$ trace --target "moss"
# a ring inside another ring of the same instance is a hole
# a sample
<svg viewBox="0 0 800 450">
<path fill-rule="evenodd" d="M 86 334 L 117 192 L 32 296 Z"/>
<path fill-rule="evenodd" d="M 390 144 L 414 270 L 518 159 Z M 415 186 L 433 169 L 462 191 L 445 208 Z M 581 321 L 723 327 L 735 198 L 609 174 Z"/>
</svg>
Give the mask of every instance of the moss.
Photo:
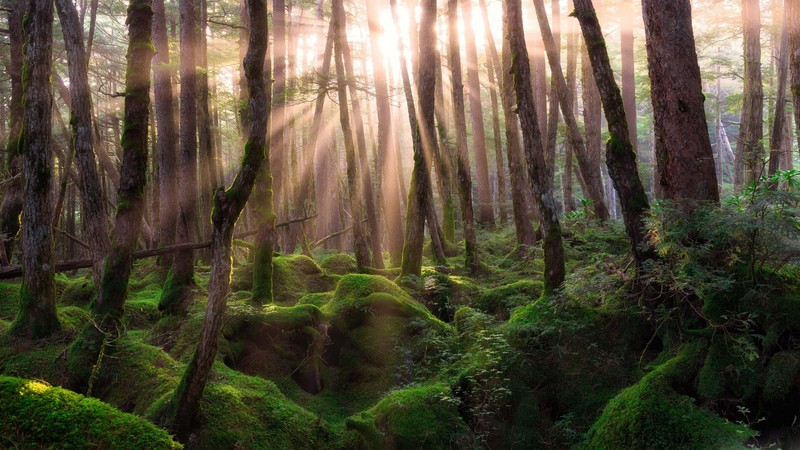
<svg viewBox="0 0 800 450">
<path fill-rule="evenodd" d="M 702 361 L 702 346 L 695 344 L 687 344 L 682 347 L 677 355 L 648 374 L 636 384 L 622 391 L 608 403 L 603 412 L 587 434 L 586 449 L 699 449 L 744 448 L 742 443 L 756 433 L 744 426 L 733 424 L 696 405 L 693 399 L 679 393 L 692 379 Z"/>
<path fill-rule="evenodd" d="M 96 298 L 96 290 L 95 285 L 92 279 L 88 277 L 67 278 L 69 277 L 57 276 L 57 284 L 62 288 L 59 302 L 64 305 L 79 306 L 85 306 L 91 303 Z"/>
<path fill-rule="evenodd" d="M 301 305 L 308 304 L 321 308 L 330 301 L 333 297 L 333 292 L 323 292 L 321 293 L 316 293 L 308 294 L 302 297 L 298 300 L 297 305 Z"/>
<path fill-rule="evenodd" d="M 162 295 L 162 289 L 158 286 L 151 285 L 147 288 L 144 288 L 130 292 L 124 306 L 124 314 L 127 326 L 131 328 L 140 328 L 156 322 L 162 316 L 158 309 L 160 299 Z"/>
<path fill-rule="evenodd" d="M 508 317 L 509 312 L 520 306 L 533 303 L 540 297 L 543 291 L 543 286 L 542 282 L 538 281 L 525 280 L 494 288 L 487 291 L 477 299 L 474 306 L 483 311 L 504 317 Z"/>
<path fill-rule="evenodd" d="M 61 323 L 63 331 L 72 334 L 76 333 L 86 326 L 91 319 L 90 313 L 84 309 L 73 306 L 65 306 L 67 307 L 62 307 L 57 310 L 59 320 Z"/>
<path fill-rule="evenodd" d="M 284 304 L 293 304 L 306 294 L 323 292 L 331 290 L 335 284 L 334 278 L 328 275 L 310 258 L 304 255 L 282 255 L 272 258 L 273 271 L 272 280 L 273 297 L 274 302 Z M 236 268 L 233 272 L 230 288 L 233 292 L 253 289 L 253 264 L 248 264 Z"/>
<path fill-rule="evenodd" d="M 64 389 L 49 386 L 40 382 L 10 377 L 0 377 L 0 443 L 4 446 L 19 448 L 104 448 L 137 449 L 141 448 L 164 449 L 183 448 L 164 431 L 138 417 L 123 413 L 98 400 L 86 397 Z"/>
<path fill-rule="evenodd" d="M 467 426 L 459 415 L 454 395 L 446 384 L 433 384 L 393 391 L 388 394 L 372 408 L 348 418 L 346 422 L 347 429 L 357 434 L 364 448 L 373 449 L 425 449 L 466 448 L 476 445 Z"/>
<path fill-rule="evenodd" d="M 191 300 L 190 295 L 187 291 L 192 289 L 186 287 L 193 285 L 194 281 L 191 275 L 187 278 L 176 276 L 171 269 L 166 278 L 158 307 L 158 310 L 167 314 L 180 315 L 185 315 L 190 307 Z"/>
<path fill-rule="evenodd" d="M 24 340 L 18 340 L 8 336 L 0 336 L 0 373 L 7 375 L 44 380 L 52 384 L 59 385 L 66 382 L 63 356 L 66 345 L 64 341 L 64 335 L 60 334 L 34 343 Z M 6 322 L 8 328 L 10 323 Z"/>
<path fill-rule="evenodd" d="M 797 375 L 800 373 L 800 359 L 796 353 L 790 352 L 779 352 L 772 357 L 768 364 L 765 378 L 763 383 L 762 398 L 768 402 L 780 400 L 786 397 L 790 391 L 796 384 Z"/>
<path fill-rule="evenodd" d="M 723 336 L 716 336 L 711 343 L 706 358 L 699 375 L 698 390 L 699 397 L 704 400 L 710 400 L 724 397 L 726 393 L 741 398 L 750 398 L 757 394 L 760 381 L 760 371 L 759 362 L 754 359 L 749 359 L 742 348 L 737 347 L 738 343 Z"/>
<path fill-rule="evenodd" d="M 19 305 L 19 301 L 20 285 L 16 283 L 0 283 L 0 319 L 8 321 L 12 321 L 16 315 Z"/>
<path fill-rule="evenodd" d="M 355 259 L 352 255 L 341 253 L 325 257 L 320 263 L 320 267 L 328 273 L 331 274 L 344 275 L 350 273 L 355 273 L 359 271 Z"/>
</svg>

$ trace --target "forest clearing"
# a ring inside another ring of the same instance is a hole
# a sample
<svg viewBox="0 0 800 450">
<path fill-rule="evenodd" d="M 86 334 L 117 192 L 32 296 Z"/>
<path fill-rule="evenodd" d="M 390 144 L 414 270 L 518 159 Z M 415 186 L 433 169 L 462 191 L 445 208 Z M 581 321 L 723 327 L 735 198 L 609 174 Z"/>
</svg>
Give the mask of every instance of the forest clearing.
<svg viewBox="0 0 800 450">
<path fill-rule="evenodd" d="M 4 0 L 0 18 L 0 321 L 0 449 L 671 449 L 800 448 L 800 170 L 800 31 L 800 0 L 387 0 L 119 0 Z"/>
</svg>

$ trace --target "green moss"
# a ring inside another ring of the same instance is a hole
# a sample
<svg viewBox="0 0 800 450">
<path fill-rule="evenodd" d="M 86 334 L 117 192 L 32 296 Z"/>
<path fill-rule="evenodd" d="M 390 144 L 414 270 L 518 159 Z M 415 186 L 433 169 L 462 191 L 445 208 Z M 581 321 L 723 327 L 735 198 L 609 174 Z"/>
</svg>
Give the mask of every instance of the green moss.
<svg viewBox="0 0 800 450">
<path fill-rule="evenodd" d="M 648 374 L 636 384 L 622 391 L 608 403 L 603 412 L 587 434 L 586 449 L 701 449 L 744 448 L 743 442 L 755 433 L 742 425 L 735 425 L 697 406 L 692 398 L 679 394 L 680 390 L 690 382 L 702 361 L 702 348 L 699 344 L 683 346 L 677 355 Z"/>
<path fill-rule="evenodd" d="M 70 278 L 63 276 L 57 276 L 57 285 L 62 288 L 59 302 L 64 305 L 77 306 L 85 306 L 91 303 L 96 298 L 96 289 L 93 280 L 89 277 L 84 277 Z"/>
<path fill-rule="evenodd" d="M 84 397 L 68 390 L 49 386 L 40 382 L 10 377 L 0 377 L 0 445 L 16 448 L 105 448 L 136 449 L 145 448 L 160 449 L 183 448 L 164 431 L 136 416 L 125 414 L 98 400 Z"/>
<path fill-rule="evenodd" d="M 750 359 L 746 353 L 746 349 L 739 347 L 739 342 L 723 336 L 717 336 L 712 341 L 703 365 L 699 375 L 698 390 L 699 397 L 704 400 L 710 400 L 724 397 L 726 393 L 742 398 L 750 398 L 757 394 L 760 381 L 760 371 L 759 362 L 754 359 Z"/>
<path fill-rule="evenodd" d="M 59 320 L 62 326 L 63 331 L 72 334 L 76 333 L 86 326 L 92 318 L 89 312 L 82 308 L 71 306 L 65 306 L 67 307 L 62 307 L 57 310 Z"/>
<path fill-rule="evenodd" d="M 358 269 L 355 258 L 352 255 L 341 253 L 326 257 L 321 261 L 320 266 L 325 271 L 330 274 L 344 275 L 350 273 L 357 273 Z"/>
<path fill-rule="evenodd" d="M 19 305 L 19 300 L 20 286 L 16 283 L 0 283 L 0 318 L 9 322 L 13 320 L 16 315 Z"/>
<path fill-rule="evenodd" d="M 282 255 L 273 257 L 272 262 L 273 266 L 272 285 L 274 302 L 284 304 L 293 304 L 306 294 L 323 292 L 331 290 L 335 284 L 334 278 L 326 274 L 312 259 L 302 255 Z M 253 287 L 253 264 L 246 264 L 235 269 L 232 275 L 230 287 L 230 291 L 250 291 Z"/>
<path fill-rule="evenodd" d="M 772 357 L 768 364 L 766 374 L 763 385 L 762 398 L 767 401 L 775 401 L 785 398 L 795 384 L 795 379 L 800 371 L 800 359 L 796 353 L 790 352 L 779 352 Z"/>
<path fill-rule="evenodd" d="M 515 308 L 536 302 L 543 292 L 543 284 L 539 281 L 524 280 L 515 282 L 510 284 L 491 289 L 487 291 L 477 299 L 474 306 L 483 311 L 505 317 Z"/>
<path fill-rule="evenodd" d="M 125 310 L 124 314 L 127 326 L 131 328 L 139 328 L 156 322 L 162 316 L 158 309 L 159 303 L 162 293 L 160 286 L 149 285 L 149 287 L 130 291 L 124 306 Z"/>
<path fill-rule="evenodd" d="M 357 434 L 363 448 L 374 449 L 392 448 L 401 449 L 422 449 L 467 448 L 476 445 L 467 426 L 459 415 L 455 398 L 449 387 L 444 384 L 433 384 L 390 392 L 372 408 L 348 418 L 346 422 L 347 429 Z"/>
<path fill-rule="evenodd" d="M 190 307 L 191 301 L 190 295 L 187 291 L 187 287 L 193 285 L 194 281 L 192 277 L 187 278 L 175 276 L 174 272 L 170 270 L 166 278 L 158 307 L 158 310 L 167 314 L 180 315 L 185 315 Z"/>
<path fill-rule="evenodd" d="M 323 292 L 321 293 L 316 293 L 308 294 L 300 298 L 297 303 L 299 305 L 309 304 L 321 308 L 330 301 L 333 297 L 333 292 Z"/>
</svg>

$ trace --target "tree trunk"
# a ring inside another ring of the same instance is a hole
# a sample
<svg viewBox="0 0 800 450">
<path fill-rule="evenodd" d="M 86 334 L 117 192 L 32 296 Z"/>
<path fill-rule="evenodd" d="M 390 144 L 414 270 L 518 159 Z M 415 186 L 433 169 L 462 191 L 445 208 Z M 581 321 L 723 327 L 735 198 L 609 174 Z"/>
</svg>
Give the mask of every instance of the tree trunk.
<svg viewBox="0 0 800 450">
<path fill-rule="evenodd" d="M 71 105 L 70 104 L 72 133 L 72 143 L 81 177 L 80 189 L 82 202 L 81 215 L 85 238 L 90 248 L 95 282 L 99 282 L 103 268 L 103 259 L 107 254 L 111 244 L 106 224 L 107 216 L 95 160 L 93 140 L 92 103 L 81 27 L 77 11 L 71 0 L 57 0 L 56 5 L 68 55 Z"/>
<path fill-rule="evenodd" d="M 359 269 L 370 266 L 370 252 L 362 221 L 365 219 L 362 210 L 362 193 L 359 184 L 358 163 L 355 145 L 351 128 L 347 96 L 347 90 L 349 83 L 345 76 L 344 57 L 346 42 L 346 21 L 344 8 L 341 0 L 333 0 L 332 18 L 334 30 L 334 52 L 337 80 L 340 120 L 344 137 L 347 172 L 347 185 L 352 217 L 355 254 L 357 265 Z"/>
<path fill-rule="evenodd" d="M 569 142 L 571 141 L 586 188 L 586 194 L 593 202 L 594 213 L 601 220 L 607 220 L 609 216 L 608 210 L 605 203 L 600 172 L 599 161 L 593 158 L 583 141 L 575 118 L 572 114 L 572 101 L 569 97 L 566 82 L 560 64 L 560 60 L 553 36 L 551 32 L 544 7 L 543 0 L 534 0 L 534 5 L 552 74 L 557 84 L 558 99 L 567 129 Z M 549 183 L 553 183 L 546 177 Z"/>
<path fill-rule="evenodd" d="M 464 34 L 467 66 L 467 86 L 472 126 L 473 145 L 476 163 L 478 192 L 478 218 L 481 223 L 493 227 L 495 223 L 489 178 L 488 161 L 485 139 L 482 102 L 481 103 L 477 52 L 474 33 L 468 32 Z M 462 0 L 462 13 L 465 26 L 470 27 L 472 23 L 472 0 Z"/>
<path fill-rule="evenodd" d="M 479 270 L 480 264 L 474 221 L 474 213 L 472 201 L 472 186 L 467 145 L 467 134 L 460 54 L 460 44 L 457 24 L 458 19 L 457 10 L 459 0 L 448 0 L 448 25 L 449 37 L 448 56 L 450 64 L 453 112 L 456 136 L 457 167 L 462 218 L 464 225 L 465 249 L 465 267 L 473 274 Z"/>
<path fill-rule="evenodd" d="M 245 71 L 249 88 L 250 123 L 244 159 L 239 172 L 229 190 L 217 189 L 214 200 L 214 207 L 211 220 L 213 225 L 212 238 L 212 266 L 208 289 L 209 296 L 199 342 L 191 360 L 172 398 L 172 408 L 169 415 L 172 430 L 185 440 L 198 413 L 200 401 L 211 371 L 218 347 L 219 337 L 223 322 L 231 270 L 231 246 L 233 230 L 252 189 L 259 169 L 265 159 L 267 120 L 270 109 L 263 70 L 267 44 L 267 19 L 265 2 L 260 0 L 247 0 L 250 20 L 250 31 L 248 50 L 244 60 Z M 267 178 L 272 177 L 267 170 Z"/>
<path fill-rule="evenodd" d="M 552 75 L 553 71 L 551 69 L 551 74 L 549 98 L 549 111 L 547 117 L 547 123 L 545 147 L 545 161 L 547 173 L 547 177 L 550 183 L 554 184 L 555 164 L 555 159 L 557 148 L 558 127 L 559 119 L 558 87 L 556 77 Z M 552 26 L 552 34 L 558 60 L 560 61 L 561 57 L 561 21 L 559 0 L 551 0 Z"/>
<path fill-rule="evenodd" d="M 53 6 L 52 1 L 31 1 L 25 14 L 25 50 L 23 72 L 24 92 L 23 96 L 24 116 L 19 148 L 22 158 L 23 197 L 22 246 L 23 283 L 21 288 L 18 313 L 9 331 L 14 335 L 34 339 L 45 337 L 61 328 L 56 312 L 56 296 L 53 265 L 53 243 L 51 233 L 52 208 L 49 197 L 53 166 L 51 147 L 52 94 L 51 83 Z"/>
<path fill-rule="evenodd" d="M 169 45 L 167 33 L 164 0 L 153 0 L 153 28 L 152 35 L 154 47 L 156 51 L 153 69 L 154 110 L 156 118 L 157 134 L 157 146 L 156 153 L 158 172 L 159 194 L 160 192 L 158 226 L 155 232 L 155 240 L 158 246 L 171 246 L 175 242 L 176 224 L 178 203 L 177 201 L 178 193 L 176 181 L 176 146 L 177 140 L 175 124 L 174 101 L 171 78 L 173 73 L 170 68 Z M 161 263 L 166 266 L 171 264 L 172 257 L 161 258 Z"/>
<path fill-rule="evenodd" d="M 176 230 L 176 243 L 192 242 L 196 232 L 197 208 L 197 85 L 196 52 L 197 38 L 196 25 L 196 0 L 179 0 L 180 26 L 180 116 L 179 127 L 180 139 L 178 163 L 181 170 L 177 172 L 179 191 L 179 200 Z M 188 250 L 175 254 L 170 274 L 165 284 L 158 309 L 168 314 L 182 315 L 187 313 L 194 285 L 194 251 Z"/>
<path fill-rule="evenodd" d="M 571 106 L 573 113 L 577 108 L 577 46 L 578 38 L 574 23 L 571 19 L 568 23 L 567 40 L 567 57 L 566 80 L 570 98 L 572 99 Z M 573 193 L 573 169 L 574 150 L 571 143 L 567 141 L 564 159 L 564 168 L 562 176 L 563 201 L 564 213 L 574 212 L 576 209 Z M 569 0 L 567 6 L 568 11 L 574 11 L 573 0 Z"/>
<path fill-rule="evenodd" d="M 784 14 L 780 41 L 779 52 L 777 60 L 777 75 L 778 81 L 773 125 L 770 142 L 769 175 L 773 175 L 780 169 L 782 156 L 781 155 L 781 150 L 784 144 L 784 139 L 783 134 L 785 129 L 786 115 L 786 86 L 788 75 L 788 16 Z"/>
<path fill-rule="evenodd" d="M 219 184 L 216 175 L 216 170 L 214 166 L 214 144 L 211 131 L 211 117 L 209 103 L 209 75 L 207 39 L 206 35 L 208 27 L 207 15 L 208 16 L 207 0 L 199 0 L 199 22 L 197 54 L 198 60 L 197 93 L 197 124 L 198 146 L 199 176 L 199 193 L 200 217 L 206 217 L 212 206 L 212 196 Z M 211 233 L 211 224 L 207 219 L 199 222 L 202 240 L 209 238 Z"/>
<path fill-rule="evenodd" d="M 759 0 L 742 0 L 742 18 L 744 26 L 744 75 L 743 102 L 739 133 L 737 141 L 734 186 L 738 192 L 744 184 L 751 182 L 761 177 L 763 152 L 763 93 L 761 69 L 761 56 L 760 29 L 761 25 Z"/>
<path fill-rule="evenodd" d="M 634 153 L 638 153 L 637 120 L 635 88 L 634 34 L 633 31 L 634 26 L 635 12 L 638 6 L 634 0 L 626 0 L 620 11 L 620 31 L 621 53 L 621 83 L 622 95 L 630 139 Z"/>
<path fill-rule="evenodd" d="M 396 173 L 400 170 L 396 152 L 394 148 L 394 129 L 385 68 L 386 63 L 380 41 L 380 36 L 383 31 L 380 27 L 380 18 L 382 11 L 382 4 L 376 0 L 366 0 L 370 39 L 371 53 L 378 124 L 378 150 L 383 160 L 382 172 L 384 208 L 387 230 L 387 242 L 392 266 L 398 266 L 402 257 L 403 233 L 400 209 L 400 193 Z"/>
<path fill-rule="evenodd" d="M 654 251 L 649 247 L 646 237 L 647 232 L 643 219 L 649 208 L 648 199 L 638 174 L 636 155 L 631 142 L 622 96 L 614 77 L 601 29 L 591 0 L 573 0 L 575 5 L 575 15 L 580 22 L 585 42 L 590 43 L 586 48 L 591 61 L 591 66 L 608 123 L 609 131 L 611 136 L 606 146 L 606 161 L 608 172 L 619 197 L 626 229 L 634 256 L 639 266 L 647 259 L 656 257 Z"/>
<path fill-rule="evenodd" d="M 14 242 L 20 227 L 19 217 L 22 210 L 22 194 L 23 186 L 21 173 L 22 167 L 22 158 L 18 146 L 24 116 L 23 99 L 22 72 L 23 62 L 23 38 L 22 19 L 26 2 L 22 0 L 13 0 L 9 6 L 8 19 L 10 56 L 7 70 L 11 83 L 11 94 L 9 104 L 9 132 L 5 152 L 5 167 L 11 180 L 5 190 L 0 208 L 0 231 L 5 254 L 8 260 L 12 258 Z"/>
<path fill-rule="evenodd" d="M 658 163 L 658 181 L 665 197 L 671 200 L 685 212 L 692 212 L 700 201 L 717 204 L 719 200 L 713 157 L 703 104 L 704 99 L 692 28 L 690 0 L 682 0 L 666 3 L 654 0 L 643 0 L 643 9 L 656 141 L 655 150 Z"/>
<path fill-rule="evenodd" d="M 788 1 L 786 14 L 789 18 L 788 22 L 789 32 L 789 52 L 790 82 L 789 88 L 792 95 L 793 110 L 795 126 L 797 130 L 798 147 L 800 148 L 800 4 L 796 1 Z"/>
<path fill-rule="evenodd" d="M 517 244 L 523 252 L 527 252 L 526 247 L 533 247 L 536 243 L 536 235 L 533 225 L 533 214 L 529 206 L 532 195 L 526 169 L 527 162 L 523 153 L 517 116 L 514 111 L 517 105 L 513 78 L 511 74 L 511 56 L 508 39 L 504 38 L 502 43 L 503 62 L 502 105 L 505 119 L 507 152 L 512 198 L 512 204 Z M 504 30 L 508 25 L 504 20 Z"/>
<path fill-rule="evenodd" d="M 528 163 L 528 173 L 533 193 L 540 215 L 544 254 L 544 293 L 550 295 L 562 285 L 565 275 L 564 258 L 561 231 L 552 190 L 546 174 L 544 151 L 530 80 L 530 67 L 523 29 L 521 5 L 519 0 L 506 0 L 504 3 L 508 29 L 506 34 L 509 44 L 511 59 L 511 72 L 517 97 L 518 111 L 523 139 L 523 147 Z"/>
</svg>

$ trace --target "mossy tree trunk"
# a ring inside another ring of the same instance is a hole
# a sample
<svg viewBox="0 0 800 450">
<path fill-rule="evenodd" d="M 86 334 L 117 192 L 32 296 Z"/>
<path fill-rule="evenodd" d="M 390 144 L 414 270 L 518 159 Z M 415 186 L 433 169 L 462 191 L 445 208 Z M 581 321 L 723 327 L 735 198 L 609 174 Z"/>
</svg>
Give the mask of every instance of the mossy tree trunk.
<svg viewBox="0 0 800 450">
<path fill-rule="evenodd" d="M 449 37 L 448 44 L 448 53 L 451 75 L 452 99 L 456 139 L 456 155 L 459 191 L 464 228 L 465 248 L 465 267 L 472 273 L 476 273 L 480 266 L 480 259 L 475 229 L 474 212 L 472 201 L 472 184 L 467 146 L 467 134 L 459 39 L 458 28 L 458 0 L 448 0 L 447 8 Z"/>
<path fill-rule="evenodd" d="M 176 149 L 177 139 L 175 123 L 174 100 L 172 87 L 168 38 L 167 33 L 164 0 L 153 0 L 153 8 L 154 12 L 152 37 L 156 52 L 153 67 L 154 110 L 156 118 L 157 135 L 156 154 L 158 171 L 159 199 L 158 226 L 155 231 L 155 240 L 158 246 L 167 246 L 174 244 L 176 229 L 177 210 L 178 204 L 177 199 L 178 193 L 176 181 Z M 161 263 L 166 266 L 171 265 L 172 255 L 160 258 Z"/>
<path fill-rule="evenodd" d="M 179 190 L 176 227 L 176 243 L 185 243 L 192 242 L 196 234 L 197 206 L 197 88 L 196 48 L 198 35 L 197 31 L 196 0 L 179 0 L 180 28 L 180 85 L 179 130 L 180 138 L 177 175 Z M 187 313 L 194 285 L 194 251 L 186 250 L 175 253 L 172 268 L 166 282 L 159 306 L 160 310 L 168 314 L 183 315 Z"/>
<path fill-rule="evenodd" d="M 266 5 L 264 0 L 246 0 L 249 11 L 250 29 L 247 52 L 244 61 L 244 69 L 247 80 L 249 96 L 249 129 L 243 162 L 231 187 L 226 190 L 219 188 L 215 193 L 212 217 L 212 266 L 208 289 L 209 296 L 201 333 L 200 340 L 191 360 L 173 396 L 168 418 L 171 427 L 184 441 L 198 413 L 199 405 L 213 365 L 218 347 L 219 335 L 222 327 L 231 270 L 231 246 L 234 227 L 248 198 L 265 159 L 267 124 L 270 107 L 264 73 L 264 62 L 268 43 Z M 272 178 L 268 169 L 265 176 Z"/>
<path fill-rule="evenodd" d="M 589 43 L 587 50 L 591 63 L 594 79 L 597 85 L 611 136 L 606 145 L 606 161 L 608 172 L 619 197 L 627 233 L 630 241 L 633 254 L 640 267 L 645 260 L 655 258 L 654 250 L 650 247 L 646 238 L 646 231 L 643 219 L 649 208 L 649 202 L 638 172 L 636 161 L 636 154 L 631 140 L 621 92 L 615 80 L 601 28 L 591 0 L 574 0 L 576 16 L 580 23 L 585 42 Z"/>
<path fill-rule="evenodd" d="M 782 149 L 784 142 L 784 131 L 787 117 L 786 110 L 786 87 L 788 75 L 788 15 L 784 14 L 782 28 L 780 36 L 777 64 L 777 88 L 774 117 L 770 139 L 769 175 L 773 175 L 780 169 L 782 157 Z"/>
<path fill-rule="evenodd" d="M 658 166 L 657 178 L 663 195 L 674 202 L 685 212 L 692 212 L 700 203 L 707 202 L 719 204 L 719 197 L 714 162 L 703 103 L 702 83 L 692 29 L 691 4 L 690 0 L 677 0 L 670 2 L 642 0 L 643 10 L 656 140 L 655 147 Z"/>
<path fill-rule="evenodd" d="M 53 165 L 51 148 L 52 94 L 51 85 L 53 4 L 51 0 L 30 1 L 25 17 L 25 50 L 23 70 L 23 94 L 24 114 L 19 149 L 22 157 L 23 198 L 22 245 L 24 250 L 22 254 L 23 281 L 21 288 L 18 314 L 10 330 L 12 334 L 29 338 L 39 338 L 47 336 L 60 328 L 55 305 L 56 296 L 54 278 L 53 243 L 51 233 L 52 207 L 49 196 L 51 186 Z"/>
<path fill-rule="evenodd" d="M 9 104 L 9 127 L 8 140 L 6 144 L 4 166 L 11 180 L 5 190 L 0 207 L 0 231 L 6 257 L 10 260 L 12 256 L 14 242 L 20 227 L 19 217 L 22 210 L 22 180 L 21 176 L 22 158 L 18 147 L 24 113 L 23 102 L 22 70 L 23 64 L 23 37 L 22 20 L 26 2 L 22 0 L 12 0 L 8 4 L 9 57 L 7 67 L 7 73 L 11 82 L 11 92 Z"/>
<path fill-rule="evenodd" d="M 507 36 L 511 59 L 511 72 L 517 97 L 517 102 L 523 140 L 523 147 L 527 162 L 529 179 L 540 216 L 544 255 L 544 290 L 548 295 L 560 287 L 565 277 L 564 257 L 561 230 L 551 186 L 547 179 L 543 145 L 531 86 L 530 67 L 523 29 L 521 5 L 519 0 L 505 0 L 504 4 L 508 29 Z"/>
<path fill-rule="evenodd" d="M 609 214 L 604 198 L 599 161 L 593 158 L 582 137 L 571 107 L 572 103 L 560 63 L 559 52 L 549 25 L 544 6 L 543 0 L 534 0 L 534 5 L 551 72 L 556 84 L 555 89 L 560 107 L 567 129 L 567 137 L 574 150 L 586 189 L 586 194 L 593 202 L 594 213 L 601 220 L 608 220 Z"/>
<path fill-rule="evenodd" d="M 111 245 L 108 233 L 105 200 L 102 194 L 95 158 L 94 148 L 91 93 L 88 79 L 86 54 L 84 48 L 82 30 L 77 10 L 71 0 L 57 0 L 56 5 L 68 55 L 69 83 L 71 102 L 70 106 L 72 134 L 71 139 L 80 173 L 81 209 L 81 219 L 84 229 L 84 235 L 90 250 L 95 280 L 99 281 L 102 275 L 103 261 Z"/>
<path fill-rule="evenodd" d="M 567 86 L 572 103 L 571 107 L 574 112 L 577 108 L 577 46 L 578 38 L 573 21 L 569 21 L 567 30 L 567 59 L 566 76 Z M 564 212 L 567 213 L 575 211 L 576 207 L 573 195 L 573 170 L 574 150 L 571 144 L 567 141 L 564 159 L 564 168 L 562 176 L 563 202 Z M 574 11 L 573 1 L 569 0 L 567 4 L 567 11 Z"/>
</svg>

